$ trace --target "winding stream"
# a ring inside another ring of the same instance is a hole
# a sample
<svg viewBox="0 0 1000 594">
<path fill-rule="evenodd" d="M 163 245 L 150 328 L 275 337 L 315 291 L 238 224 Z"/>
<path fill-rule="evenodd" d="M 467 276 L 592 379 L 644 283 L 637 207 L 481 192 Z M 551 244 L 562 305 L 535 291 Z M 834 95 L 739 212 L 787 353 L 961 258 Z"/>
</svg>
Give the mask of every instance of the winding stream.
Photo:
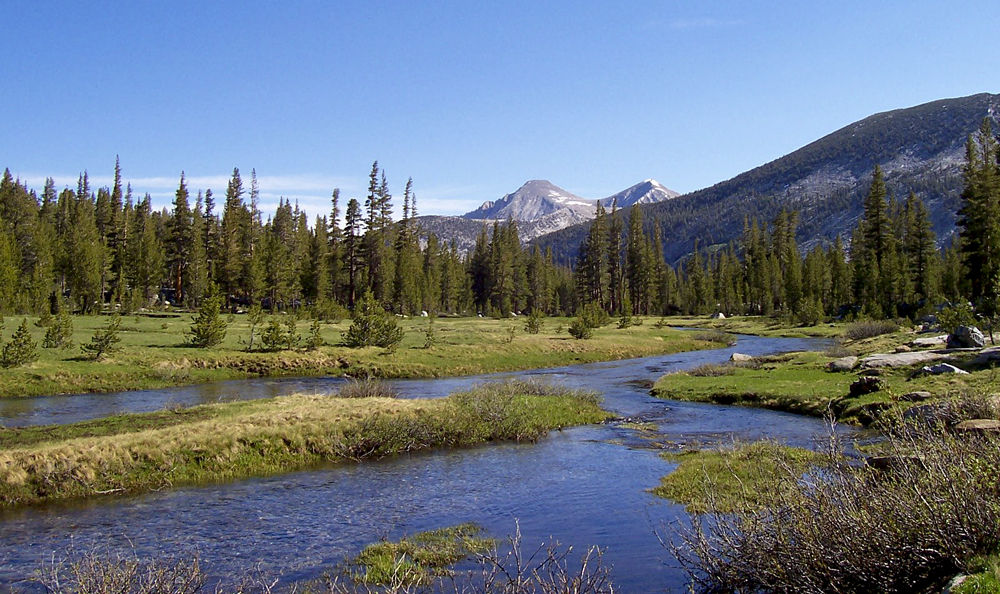
<svg viewBox="0 0 1000 594">
<path fill-rule="evenodd" d="M 192 487 L 86 503 L 52 505 L 0 513 L 0 583 L 19 582 L 55 555 L 63 555 L 71 547 L 87 552 L 95 546 L 135 550 L 141 556 L 197 553 L 210 574 L 217 578 L 249 570 L 261 561 L 263 571 L 291 580 L 317 577 L 374 540 L 470 521 L 478 522 L 500 538 L 512 532 L 517 520 L 529 552 L 550 536 L 580 552 L 593 543 L 608 548 L 603 559 L 614 566 L 614 580 L 621 592 L 656 592 L 682 587 L 686 578 L 653 532 L 669 535 L 672 524 L 687 521 L 683 508 L 647 493 L 672 467 L 631 430 L 611 423 L 556 432 L 535 444 L 505 444 L 411 455 L 360 464 L 330 465 L 295 473 L 223 484 Z M 820 341 L 740 336 L 737 347 L 489 376 L 393 382 L 404 397 L 438 397 L 491 377 L 535 377 L 603 392 L 606 406 L 618 414 L 658 424 L 657 441 L 681 447 L 739 439 L 777 438 L 792 445 L 811 446 L 828 431 L 821 420 L 765 410 L 657 400 L 648 395 L 649 382 L 670 371 L 724 361 L 735 351 L 755 355 L 819 347 Z M 289 380 L 244 380 L 157 391 L 63 397 L 0 399 L 0 419 L 7 425 L 62 423 L 127 411 L 155 410 L 166 405 L 275 396 L 288 393 L 332 391 L 339 380 L 324 377 Z"/>
</svg>

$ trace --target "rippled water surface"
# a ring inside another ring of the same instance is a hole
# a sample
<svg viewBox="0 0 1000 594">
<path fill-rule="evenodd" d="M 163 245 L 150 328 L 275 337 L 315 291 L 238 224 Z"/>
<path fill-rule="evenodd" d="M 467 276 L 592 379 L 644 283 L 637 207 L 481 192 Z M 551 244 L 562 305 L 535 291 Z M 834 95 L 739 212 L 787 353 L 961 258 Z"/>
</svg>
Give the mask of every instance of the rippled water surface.
<svg viewBox="0 0 1000 594">
<path fill-rule="evenodd" d="M 74 505 L 55 505 L 0 513 L 0 582 L 18 582 L 55 554 L 101 546 L 134 548 L 141 555 L 197 552 L 213 576 L 245 571 L 262 561 L 264 570 L 291 580 L 316 577 L 373 540 L 470 521 L 478 522 L 500 538 L 512 532 L 518 520 L 526 547 L 532 549 L 550 536 L 579 550 L 593 544 L 607 547 L 605 560 L 614 565 L 615 584 L 624 592 L 653 592 L 682 587 L 685 579 L 653 532 L 669 536 L 672 524 L 687 520 L 683 508 L 647 493 L 673 467 L 627 429 L 613 424 L 558 431 L 535 444 L 505 444 L 404 456 L 360 464 L 331 465 L 302 472 L 217 485 L 185 488 Z M 825 437 L 826 428 L 820 420 L 763 410 L 658 400 L 648 396 L 648 383 L 666 372 L 726 360 L 733 351 L 754 355 L 818 347 L 820 343 L 808 340 L 741 337 L 735 348 L 491 376 L 393 382 L 405 397 L 439 397 L 490 377 L 529 376 L 602 392 L 607 406 L 622 416 L 637 417 L 660 426 L 657 441 L 679 446 L 770 437 L 806 447 Z M 274 396 L 297 392 L 331 391 L 339 380 L 322 378 L 286 380 L 246 380 L 175 389 L 101 395 L 0 400 L 0 418 L 12 425 L 70 422 L 125 411 L 155 410 L 167 405 Z"/>
</svg>

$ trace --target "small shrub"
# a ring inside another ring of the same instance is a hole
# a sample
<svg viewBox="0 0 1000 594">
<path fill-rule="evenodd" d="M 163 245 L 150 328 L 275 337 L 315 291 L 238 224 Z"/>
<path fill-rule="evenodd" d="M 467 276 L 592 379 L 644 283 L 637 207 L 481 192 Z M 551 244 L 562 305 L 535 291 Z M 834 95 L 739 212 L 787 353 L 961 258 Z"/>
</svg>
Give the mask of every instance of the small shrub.
<svg viewBox="0 0 1000 594">
<path fill-rule="evenodd" d="M 967 303 L 960 303 L 946 307 L 939 312 L 938 316 L 938 320 L 942 330 L 949 333 L 953 333 L 960 326 L 971 326 L 976 324 L 976 317 L 970 305 Z"/>
<path fill-rule="evenodd" d="M 539 309 L 533 309 L 527 318 L 524 328 L 528 334 L 537 334 L 542 330 L 544 323 L 544 315 Z"/>
<path fill-rule="evenodd" d="M 803 326 L 814 326 L 820 323 L 823 317 L 823 305 L 817 297 L 813 297 L 802 302 L 797 316 L 799 324 Z"/>
<path fill-rule="evenodd" d="M 46 309 L 35 323 L 36 327 L 44 328 L 48 328 L 54 322 L 54 318 L 50 311 Z"/>
<path fill-rule="evenodd" d="M 360 379 L 362 380 L 354 379 L 338 389 L 337 396 L 344 398 L 397 398 L 398 394 L 393 386 L 381 380 L 370 378 Z"/>
<path fill-rule="evenodd" d="M 4 345 L 0 357 L 0 362 L 5 368 L 15 367 L 28 364 L 37 359 L 37 344 L 32 341 L 26 317 L 14 333 L 10 341 Z"/>
<path fill-rule="evenodd" d="M 297 329 L 296 321 L 296 317 L 292 315 L 287 315 L 285 319 L 285 330 L 283 336 L 284 345 L 285 350 L 292 350 L 297 347 L 301 339 Z"/>
<path fill-rule="evenodd" d="M 321 331 L 320 320 L 317 318 L 312 321 L 309 334 L 306 339 L 305 344 L 306 350 L 312 351 L 317 349 L 324 345 L 324 341 L 321 335 Z"/>
<path fill-rule="evenodd" d="M 709 330 L 707 331 L 698 332 L 693 335 L 694 339 L 702 341 L 716 343 L 728 346 L 732 346 L 736 344 L 736 340 L 735 336 L 726 332 L 719 330 Z"/>
<path fill-rule="evenodd" d="M 119 344 L 121 340 L 119 334 L 121 319 L 116 313 L 110 317 L 107 325 L 102 329 L 96 330 L 89 343 L 81 346 L 82 351 L 93 360 L 100 360 L 104 355 L 113 353 L 120 349 Z"/>
<path fill-rule="evenodd" d="M 631 303 L 629 299 L 626 299 L 623 305 L 617 324 L 618 329 L 624 329 L 633 325 L 633 317 L 632 315 L 633 311 Z"/>
<path fill-rule="evenodd" d="M 72 348 L 73 344 L 72 338 L 73 330 L 73 323 L 70 315 L 66 310 L 61 310 L 48 325 L 42 345 L 45 348 L 54 348 L 67 349 Z"/>
<path fill-rule="evenodd" d="M 428 324 L 425 333 L 425 340 L 423 348 L 427 349 L 431 349 L 435 346 L 437 339 L 434 324 L 435 315 L 428 316 Z"/>
<path fill-rule="evenodd" d="M 847 339 L 854 341 L 870 338 L 892 333 L 898 330 L 899 326 L 896 322 L 887 320 L 870 320 L 851 323 L 846 329 L 844 335 Z"/>
<path fill-rule="evenodd" d="M 736 371 L 736 366 L 723 363 L 725 364 L 703 364 L 688 371 L 687 374 L 691 376 L 702 377 L 714 377 L 735 375 Z"/>
<path fill-rule="evenodd" d="M 261 334 L 261 340 L 264 350 L 269 351 L 277 351 L 282 350 L 286 343 L 285 332 L 277 318 L 271 317 Z"/>
<path fill-rule="evenodd" d="M 600 305 L 595 302 L 591 302 L 582 309 L 578 317 L 588 326 L 595 329 L 609 324 L 611 320 L 610 316 Z"/>
<path fill-rule="evenodd" d="M 589 339 L 593 336 L 594 328 L 578 317 L 571 323 L 568 329 L 569 334 L 575 338 L 581 340 Z"/>
<path fill-rule="evenodd" d="M 504 343 L 511 344 L 515 340 L 517 335 L 517 331 L 516 326 L 512 325 L 508 325 L 505 330 L 505 333 L 503 339 Z"/>
</svg>

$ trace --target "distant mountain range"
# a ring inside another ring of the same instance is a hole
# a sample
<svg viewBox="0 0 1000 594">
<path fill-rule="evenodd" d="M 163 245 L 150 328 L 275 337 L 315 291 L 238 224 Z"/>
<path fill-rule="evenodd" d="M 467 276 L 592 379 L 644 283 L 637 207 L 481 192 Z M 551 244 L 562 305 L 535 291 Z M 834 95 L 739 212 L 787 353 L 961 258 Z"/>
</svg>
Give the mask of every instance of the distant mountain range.
<svg viewBox="0 0 1000 594">
<path fill-rule="evenodd" d="M 955 216 L 962 187 L 961 169 L 964 162 L 964 145 L 969 135 L 977 130 L 985 116 L 992 119 L 995 132 L 1000 114 L 1000 95 L 984 94 L 948 99 L 873 115 L 834 132 L 790 154 L 708 188 L 643 207 L 647 226 L 660 222 L 665 252 L 671 262 L 690 254 L 696 239 L 702 247 L 724 244 L 740 237 L 745 216 L 769 223 L 782 208 L 797 210 L 800 216 L 798 239 L 803 248 L 841 236 L 848 238 L 860 215 L 875 163 L 882 166 L 889 191 L 902 200 L 912 190 L 928 205 L 939 241 L 943 242 L 955 231 Z M 533 239 L 539 246 L 552 248 L 559 261 L 573 262 L 589 225 L 588 221 Z"/>
<path fill-rule="evenodd" d="M 654 204 L 675 198 L 680 194 L 651 179 L 646 180 L 610 196 L 597 200 L 581 198 L 545 180 L 530 180 L 514 192 L 507 194 L 498 200 L 486 202 L 478 208 L 461 216 L 421 216 L 416 219 L 425 232 L 432 232 L 445 242 L 455 239 L 460 250 L 466 252 L 474 246 L 477 235 L 484 224 L 511 219 L 518 222 L 519 235 L 524 242 L 575 225 L 588 222 L 595 217 L 597 204 L 601 202 L 608 210 L 617 199 L 618 208 L 626 208 L 636 204 Z"/>
</svg>

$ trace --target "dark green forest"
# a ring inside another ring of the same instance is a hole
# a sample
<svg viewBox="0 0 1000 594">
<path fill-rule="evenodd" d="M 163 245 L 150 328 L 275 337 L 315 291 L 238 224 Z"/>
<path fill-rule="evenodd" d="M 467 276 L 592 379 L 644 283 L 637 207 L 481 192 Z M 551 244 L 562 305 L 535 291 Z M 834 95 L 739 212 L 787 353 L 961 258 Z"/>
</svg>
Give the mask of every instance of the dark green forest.
<svg viewBox="0 0 1000 594">
<path fill-rule="evenodd" d="M 75 189 L 57 191 L 50 177 L 40 196 L 5 171 L 0 187 L 0 312 L 7 314 L 54 312 L 65 306 L 79 313 L 96 313 L 107 307 L 122 312 L 166 305 L 196 307 L 217 288 L 229 310 L 257 304 L 272 310 L 304 308 L 319 318 L 345 315 L 367 290 L 389 311 L 409 316 L 421 313 L 506 316 L 512 312 L 570 316 L 582 305 L 596 304 L 612 315 L 666 315 L 674 313 L 781 314 L 809 324 L 829 316 L 914 317 L 944 302 L 972 302 L 980 314 L 993 320 L 1000 309 L 1000 193 L 996 141 L 987 119 L 968 140 L 957 219 L 960 233 L 940 252 L 927 208 L 913 189 L 904 200 L 893 198 L 877 165 L 863 203 L 863 214 L 847 248 L 838 238 L 803 253 L 797 245 L 799 214 L 784 207 L 766 221 L 745 214 L 739 239 L 707 249 L 697 237 L 689 254 L 674 265 L 667 261 L 660 224 L 649 224 L 643 208 L 598 210 L 571 269 L 554 263 L 551 250 L 522 246 L 515 220 L 484 225 L 471 253 L 461 255 L 454 243 L 417 229 L 417 203 L 411 179 L 403 187 L 401 220 L 393 220 L 393 199 L 385 172 L 373 163 L 366 196 L 342 202 L 339 190 L 333 189 L 330 213 L 313 218 L 285 199 L 264 220 L 255 172 L 246 190 L 239 169 L 234 169 L 220 206 L 210 188 L 192 193 L 182 172 L 171 209 L 153 210 L 149 195 L 136 201 L 116 162 L 113 187 L 94 190 L 83 172 Z"/>
</svg>

